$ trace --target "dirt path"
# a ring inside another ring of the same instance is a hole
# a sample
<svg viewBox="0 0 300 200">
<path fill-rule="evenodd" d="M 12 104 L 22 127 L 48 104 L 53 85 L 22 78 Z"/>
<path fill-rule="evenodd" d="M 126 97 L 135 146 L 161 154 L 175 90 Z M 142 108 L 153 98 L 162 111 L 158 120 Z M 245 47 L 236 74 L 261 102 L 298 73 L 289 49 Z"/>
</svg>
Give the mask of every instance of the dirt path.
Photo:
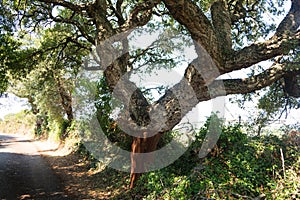
<svg viewBox="0 0 300 200">
<path fill-rule="evenodd" d="M 25 199 L 72 199 L 63 192 L 61 182 L 48 165 L 40 155 L 38 150 L 34 141 L 21 136 L 0 134 L 0 200 Z"/>
</svg>

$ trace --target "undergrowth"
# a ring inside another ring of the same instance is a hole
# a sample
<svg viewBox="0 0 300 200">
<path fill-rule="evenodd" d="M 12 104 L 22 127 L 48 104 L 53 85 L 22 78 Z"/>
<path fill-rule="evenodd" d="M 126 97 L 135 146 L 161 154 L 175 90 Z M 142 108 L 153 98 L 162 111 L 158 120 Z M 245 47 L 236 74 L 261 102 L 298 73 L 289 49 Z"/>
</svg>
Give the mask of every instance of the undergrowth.
<svg viewBox="0 0 300 200">
<path fill-rule="evenodd" d="M 142 176 L 134 192 L 139 195 L 139 199 L 264 199 L 300 199 L 300 145 L 299 140 L 291 142 L 291 138 L 287 136 L 281 138 L 273 136 L 255 137 L 250 137 L 243 133 L 239 125 L 230 125 L 222 127 L 222 133 L 217 143 L 208 156 L 202 159 L 198 159 L 198 153 L 204 138 L 208 130 L 209 120 L 204 127 L 197 133 L 195 142 L 190 147 L 187 152 L 171 165 L 158 171 L 148 173 Z"/>
<path fill-rule="evenodd" d="M 157 171 L 147 173 L 142 176 L 137 185 L 131 192 L 128 188 L 129 176 L 115 170 L 104 169 L 103 173 L 99 173 L 99 181 L 108 176 L 120 177 L 107 184 L 110 188 L 114 188 L 119 191 L 117 196 L 111 196 L 111 199 L 175 199 L 219 199 L 300 199 L 300 135 L 286 135 L 282 137 L 270 135 L 256 137 L 252 137 L 243 132 L 241 126 L 237 124 L 230 124 L 222 127 L 222 133 L 219 138 L 217 143 L 206 157 L 199 159 L 198 155 L 205 137 L 209 131 L 210 119 L 208 119 L 205 125 L 195 135 L 195 140 L 185 153 L 176 161 L 171 165 Z M 34 118 L 26 113 L 20 113 L 15 116 L 9 116 L 0 122 L 0 132 L 14 132 L 18 131 L 18 127 L 26 126 L 34 123 Z M 77 145 L 76 149 L 77 153 L 85 157 L 90 162 L 90 168 L 96 168 L 100 165 L 93 155 L 88 152 L 84 146 L 76 136 L 72 143 Z M 76 127 L 72 125 L 67 130 L 68 134 L 72 133 L 76 135 Z M 1 130 L 4 126 L 6 131 Z"/>
</svg>

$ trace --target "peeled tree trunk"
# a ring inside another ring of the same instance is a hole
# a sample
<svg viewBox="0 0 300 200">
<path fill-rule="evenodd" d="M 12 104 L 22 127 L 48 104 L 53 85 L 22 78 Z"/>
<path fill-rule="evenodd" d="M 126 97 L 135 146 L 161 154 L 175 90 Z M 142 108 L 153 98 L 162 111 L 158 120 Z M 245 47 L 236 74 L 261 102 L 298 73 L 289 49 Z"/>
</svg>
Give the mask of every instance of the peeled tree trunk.
<svg viewBox="0 0 300 200">
<path fill-rule="evenodd" d="M 161 133 L 159 133 L 154 136 L 150 137 L 143 137 L 145 138 L 139 137 L 134 137 L 132 142 L 131 151 L 132 149 L 131 158 L 131 162 L 132 166 L 131 167 L 131 171 L 130 188 L 134 188 L 136 182 L 139 178 L 142 173 L 138 173 L 135 171 L 146 171 L 145 166 L 145 160 L 138 159 L 136 158 L 136 154 L 143 153 L 147 153 L 155 151 L 157 149 L 157 145 L 161 137 Z M 147 160 L 147 162 L 153 162 L 153 160 Z M 151 158 L 154 159 L 156 158 Z"/>
</svg>

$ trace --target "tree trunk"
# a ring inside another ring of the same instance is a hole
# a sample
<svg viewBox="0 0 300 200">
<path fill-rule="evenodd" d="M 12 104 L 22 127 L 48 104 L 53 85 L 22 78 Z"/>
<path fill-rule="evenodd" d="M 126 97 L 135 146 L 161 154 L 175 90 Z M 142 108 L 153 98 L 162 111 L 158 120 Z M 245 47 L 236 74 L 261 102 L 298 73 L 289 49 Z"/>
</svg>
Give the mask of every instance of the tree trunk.
<svg viewBox="0 0 300 200">
<path fill-rule="evenodd" d="M 293 97 L 298 98 L 300 97 L 300 76 L 295 73 L 289 73 L 284 76 L 284 84 L 285 82 L 284 88 L 285 92 L 289 94 L 289 95 Z"/>
<path fill-rule="evenodd" d="M 146 159 L 150 159 L 148 160 L 144 160 L 143 157 L 137 156 L 137 154 L 142 153 L 147 153 L 155 151 L 157 149 L 157 145 L 163 133 L 159 133 L 155 135 L 154 136 L 141 138 L 142 137 L 133 137 L 132 144 L 131 149 L 132 147 L 131 158 L 131 170 L 130 189 L 134 188 L 135 185 L 137 180 L 138 180 L 142 173 L 140 172 L 146 172 L 147 170 L 145 163 L 152 164 L 155 158 L 149 158 L 148 155 Z"/>
<path fill-rule="evenodd" d="M 70 125 L 74 118 L 73 114 L 72 101 L 72 96 L 70 91 L 68 91 L 67 87 L 66 89 L 63 82 L 58 78 L 55 80 L 57 81 L 57 85 L 59 92 L 59 94 L 61 98 L 61 103 L 65 113 L 67 116 L 68 124 Z"/>
</svg>

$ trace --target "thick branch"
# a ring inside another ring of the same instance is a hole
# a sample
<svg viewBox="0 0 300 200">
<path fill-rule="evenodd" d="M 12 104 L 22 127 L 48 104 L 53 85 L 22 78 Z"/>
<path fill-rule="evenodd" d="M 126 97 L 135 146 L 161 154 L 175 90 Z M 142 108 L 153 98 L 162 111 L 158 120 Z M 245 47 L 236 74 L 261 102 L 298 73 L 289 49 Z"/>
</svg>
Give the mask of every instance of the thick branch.
<svg viewBox="0 0 300 200">
<path fill-rule="evenodd" d="M 128 19 L 125 22 L 125 23 L 120 27 L 119 32 L 129 31 L 127 30 L 133 29 L 139 26 L 143 26 L 149 22 L 152 16 L 152 9 L 162 1 L 160 0 L 152 0 L 150 1 L 145 1 L 139 4 L 138 4 L 134 7 L 129 15 Z"/>
<path fill-rule="evenodd" d="M 262 61 L 267 60 L 273 58 L 277 56 L 286 54 L 292 49 L 300 45 L 300 31 L 297 34 L 289 36 L 290 35 L 284 35 L 280 37 L 272 37 L 271 39 L 264 42 L 256 43 L 244 48 L 241 50 L 234 53 L 233 54 L 226 63 L 226 68 L 222 69 L 222 73 L 225 73 L 244 68 L 247 68 Z"/>
<path fill-rule="evenodd" d="M 280 55 L 284 55 L 288 53 L 292 49 L 300 45 L 300 32 L 296 30 L 300 27 L 300 0 L 292 0 L 292 4 L 291 8 L 289 12 L 279 25 L 274 36 L 264 42 L 256 43 L 253 44 L 233 53 L 229 56 L 225 66 L 222 72 L 224 73 L 240 69 L 249 67 L 262 61 L 267 60 Z"/>
<path fill-rule="evenodd" d="M 111 91 L 118 100 L 124 103 L 124 108 L 130 113 L 123 113 L 123 115 L 126 115 L 126 123 L 128 123 L 128 120 L 133 119 L 132 123 L 134 123 L 140 126 L 146 126 L 150 120 L 148 110 L 149 104 L 147 100 L 141 91 L 133 82 L 129 81 L 129 77 L 128 74 L 125 74 L 127 65 L 126 62 L 128 62 L 129 57 L 128 53 L 119 58 L 107 68 L 104 72 L 107 82 Z M 137 136 L 142 137 L 142 134 Z"/>
<path fill-rule="evenodd" d="M 268 86 L 269 86 L 280 79 L 284 77 L 285 74 L 290 73 L 295 73 L 295 71 L 291 72 L 288 72 L 286 65 L 287 64 L 282 64 L 279 63 L 275 64 L 271 67 L 263 72 L 255 76 L 250 77 L 245 79 L 235 79 L 219 80 L 214 82 L 213 84 L 215 84 L 219 81 L 223 81 L 226 92 L 227 95 L 232 94 L 244 94 L 259 90 Z M 217 91 L 215 96 L 219 96 Z M 212 85 L 212 88 L 214 88 L 214 85 Z"/>
<path fill-rule="evenodd" d="M 212 4 L 211 8 L 212 20 L 216 35 L 218 40 L 221 45 L 222 42 L 222 46 L 221 46 L 223 57 L 225 57 L 230 54 L 231 54 L 232 48 L 231 27 L 231 21 L 230 14 L 227 7 L 226 2 L 222 0 L 217 1 Z"/>
<path fill-rule="evenodd" d="M 284 33 L 288 33 L 290 32 L 295 33 L 299 27 L 300 25 L 300 0 L 292 0 L 292 3 L 291 8 L 287 15 L 286 16 L 282 21 L 278 27 L 276 31 L 276 35 L 283 35 Z"/>
<path fill-rule="evenodd" d="M 220 47 L 221 46 L 218 42 L 217 36 L 216 36 L 212 25 L 201 9 L 190 0 L 179 0 L 181 1 L 173 0 L 163 0 L 171 15 L 181 24 L 185 26 L 190 33 L 192 38 L 197 44 L 202 46 L 209 54 L 215 62 L 218 68 L 221 66 L 223 62 Z M 199 55 L 197 45 L 196 44 L 196 50 Z"/>
<path fill-rule="evenodd" d="M 88 14 L 91 19 L 93 19 L 94 23 L 96 27 L 97 33 L 98 34 L 96 38 L 95 39 L 97 38 L 97 42 L 102 41 L 109 38 L 116 34 L 116 32 L 112 26 L 112 25 L 107 16 L 107 5 L 106 0 L 96 0 L 96 1 L 88 6 L 87 11 Z"/>
<path fill-rule="evenodd" d="M 300 79 L 299 74 L 295 73 L 289 73 L 285 75 L 284 76 L 284 89 L 286 93 L 293 97 L 298 98 L 300 97 Z"/>
<path fill-rule="evenodd" d="M 192 70 L 198 68 L 191 63 L 187 69 L 185 73 L 185 77 L 177 84 L 172 88 L 154 104 L 154 108 L 157 107 L 162 106 L 166 109 L 167 123 L 166 130 L 170 130 L 176 126 L 186 114 L 190 111 L 200 102 L 208 100 L 215 98 L 219 96 L 223 96 L 233 94 L 243 94 L 252 92 L 266 87 L 271 85 L 275 82 L 284 77 L 288 74 L 296 75 L 294 74 L 300 74 L 300 70 L 296 67 L 291 70 L 290 65 L 277 63 L 271 67 L 260 74 L 244 79 L 237 79 L 215 80 L 211 84 L 207 85 L 199 72 Z"/>
</svg>

